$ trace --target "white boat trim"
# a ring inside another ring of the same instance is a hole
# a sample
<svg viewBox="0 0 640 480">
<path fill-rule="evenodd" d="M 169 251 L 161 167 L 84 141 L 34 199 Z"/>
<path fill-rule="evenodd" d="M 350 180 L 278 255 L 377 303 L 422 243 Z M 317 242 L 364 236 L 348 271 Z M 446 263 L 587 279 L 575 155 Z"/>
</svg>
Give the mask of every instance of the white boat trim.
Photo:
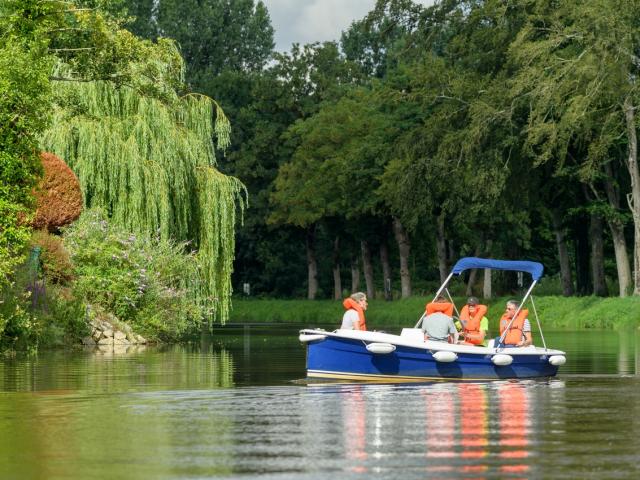
<svg viewBox="0 0 640 480">
<path fill-rule="evenodd" d="M 324 334 L 315 334 L 301 333 L 299 336 L 299 341 L 305 343 L 306 343 L 319 340 L 323 340 L 328 336 Z"/>
</svg>

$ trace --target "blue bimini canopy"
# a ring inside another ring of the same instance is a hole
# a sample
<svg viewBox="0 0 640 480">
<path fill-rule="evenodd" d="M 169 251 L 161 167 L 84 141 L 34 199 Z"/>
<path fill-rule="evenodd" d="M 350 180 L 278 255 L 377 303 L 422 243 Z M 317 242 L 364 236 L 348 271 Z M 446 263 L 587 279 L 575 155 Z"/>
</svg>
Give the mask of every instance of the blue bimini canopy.
<svg viewBox="0 0 640 480">
<path fill-rule="evenodd" d="M 474 257 L 465 257 L 458 261 L 453 268 L 452 273 L 458 275 L 467 270 L 476 268 L 525 272 L 530 273 L 534 281 L 538 281 L 542 276 L 544 268 L 541 263 L 528 261 L 513 261 L 486 259 Z"/>
</svg>

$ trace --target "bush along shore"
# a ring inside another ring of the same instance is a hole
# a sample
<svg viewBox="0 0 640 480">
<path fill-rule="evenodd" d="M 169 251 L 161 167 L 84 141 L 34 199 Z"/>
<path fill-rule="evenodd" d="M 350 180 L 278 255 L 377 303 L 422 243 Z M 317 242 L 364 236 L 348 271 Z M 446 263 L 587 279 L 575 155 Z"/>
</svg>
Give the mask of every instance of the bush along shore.
<svg viewBox="0 0 640 480">
<path fill-rule="evenodd" d="M 199 333 L 202 325 L 211 313 L 198 288 L 197 275 L 200 266 L 186 244 L 136 235 L 111 223 L 102 210 L 88 210 L 59 236 L 41 230 L 33 233 L 30 247 L 25 254 L 26 260 L 17 270 L 11 282 L 0 291 L 0 350 L 18 350 L 97 343 L 102 345 L 122 343 L 137 344 L 180 341 Z"/>
<path fill-rule="evenodd" d="M 576 330 L 585 329 L 620 329 L 632 327 L 636 328 L 640 327 L 640 297 L 615 298 L 542 296 L 534 298 L 534 303 L 543 328 Z M 341 301 L 331 300 L 286 300 L 238 298 L 234 300 L 229 324 L 274 323 L 301 326 L 339 326 L 344 312 Z M 368 329 L 396 327 L 413 327 L 424 312 L 425 304 L 432 298 L 422 297 L 412 297 L 407 299 L 387 302 L 383 300 L 370 300 L 366 314 Z M 489 307 L 487 316 L 491 329 L 497 330 L 499 320 L 504 311 L 506 301 L 511 297 L 502 297 L 483 302 Z M 534 319 L 532 303 L 528 302 L 525 306 L 530 312 L 530 319 Z M 454 298 L 459 309 L 464 305 L 465 298 Z M 532 320 L 533 329 L 538 328 Z"/>
</svg>

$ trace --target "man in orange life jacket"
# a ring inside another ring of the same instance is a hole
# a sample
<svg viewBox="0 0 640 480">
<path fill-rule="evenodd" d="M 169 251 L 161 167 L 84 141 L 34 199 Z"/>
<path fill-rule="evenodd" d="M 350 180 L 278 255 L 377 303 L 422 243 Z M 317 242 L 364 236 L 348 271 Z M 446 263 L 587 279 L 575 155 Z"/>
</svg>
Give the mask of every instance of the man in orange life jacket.
<svg viewBox="0 0 640 480">
<path fill-rule="evenodd" d="M 458 343 L 458 332 L 452 320 L 453 310 L 453 304 L 449 302 L 442 296 L 438 296 L 435 301 L 427 304 L 426 309 L 425 316 L 422 323 L 422 328 L 425 335 L 425 339 L 444 342 Z"/>
<path fill-rule="evenodd" d="M 460 320 L 465 341 L 459 342 L 464 344 L 486 346 L 486 337 L 488 330 L 488 325 L 489 321 L 485 315 L 487 311 L 487 307 L 480 304 L 478 298 L 472 296 L 468 298 L 467 303 L 460 313 Z"/>
<path fill-rule="evenodd" d="M 527 316 L 529 311 L 523 308 L 519 313 L 516 319 L 513 320 L 503 340 L 504 346 L 523 347 L 528 346 L 532 344 L 532 339 L 531 326 Z M 506 310 L 500 321 L 500 334 L 501 338 L 515 314 L 518 308 L 519 304 L 516 300 L 509 300 L 506 306 Z"/>
<path fill-rule="evenodd" d="M 362 292 L 353 293 L 349 298 L 344 300 L 343 305 L 346 311 L 344 312 L 341 329 L 366 330 L 366 326 L 364 314 L 368 304 L 366 295 Z"/>
</svg>

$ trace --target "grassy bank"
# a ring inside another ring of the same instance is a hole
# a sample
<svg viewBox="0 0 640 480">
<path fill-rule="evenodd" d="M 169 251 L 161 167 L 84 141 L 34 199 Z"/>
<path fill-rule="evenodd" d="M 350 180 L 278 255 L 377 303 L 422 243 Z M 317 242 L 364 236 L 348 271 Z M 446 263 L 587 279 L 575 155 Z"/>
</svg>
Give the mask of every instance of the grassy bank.
<svg viewBox="0 0 640 480">
<path fill-rule="evenodd" d="M 570 298 L 555 296 L 533 297 L 543 328 L 572 329 L 597 328 L 614 329 L 640 326 L 640 297 L 618 298 L 578 297 Z M 230 323 L 277 323 L 314 326 L 332 324 L 339 326 L 343 312 L 342 302 L 329 300 L 315 300 L 234 299 Z M 412 298 L 390 302 L 379 300 L 370 301 L 367 313 L 367 324 L 370 329 L 393 326 L 404 327 L 414 325 L 422 313 L 427 299 L 423 297 Z M 491 330 L 497 329 L 498 321 L 503 312 L 507 297 L 487 302 L 489 307 L 488 316 Z M 456 303 L 460 308 L 464 303 L 464 298 L 456 298 Z M 531 302 L 525 306 L 532 312 Z"/>
</svg>

